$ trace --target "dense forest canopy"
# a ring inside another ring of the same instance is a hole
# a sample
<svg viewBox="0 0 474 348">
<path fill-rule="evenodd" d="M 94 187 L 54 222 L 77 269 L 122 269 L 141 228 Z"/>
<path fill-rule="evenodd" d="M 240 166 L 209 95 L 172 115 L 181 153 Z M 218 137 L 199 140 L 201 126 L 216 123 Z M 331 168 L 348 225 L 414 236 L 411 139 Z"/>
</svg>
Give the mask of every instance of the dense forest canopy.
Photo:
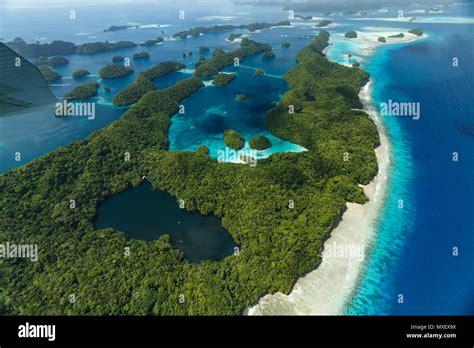
<svg viewBox="0 0 474 348">
<path fill-rule="evenodd" d="M 83 140 L 74 142 L 0 176 L 0 239 L 19 243 L 38 244 L 40 257 L 37 262 L 23 259 L 4 259 L 0 261 L 0 314 L 169 315 L 238 315 L 246 307 L 256 303 L 261 296 L 279 291 L 288 293 L 298 278 L 316 267 L 321 259 L 320 251 L 329 233 L 339 222 L 348 202 L 364 203 L 367 199 L 360 185 L 368 183 L 378 171 L 374 148 L 380 145 L 376 126 L 361 109 L 358 93 L 369 77 L 364 71 L 329 62 L 323 54 L 329 34 L 322 32 L 297 55 L 298 64 L 284 75 L 290 86 L 278 106 L 266 113 L 265 123 L 274 135 L 304 146 L 308 151 L 301 153 L 277 153 L 253 166 L 219 162 L 209 156 L 205 146 L 194 152 L 169 150 L 168 129 L 171 117 L 178 111 L 180 102 L 203 87 L 203 82 L 197 77 L 187 78 L 166 89 L 149 91 L 118 120 Z M 191 265 L 173 245 L 167 235 L 153 242 L 128 239 L 122 232 L 111 229 L 96 230 L 93 225 L 98 204 L 106 198 L 140 184 L 145 176 L 155 188 L 167 192 L 186 203 L 184 209 L 217 216 L 239 247 L 239 252 L 220 261 L 205 261 Z"/>
</svg>

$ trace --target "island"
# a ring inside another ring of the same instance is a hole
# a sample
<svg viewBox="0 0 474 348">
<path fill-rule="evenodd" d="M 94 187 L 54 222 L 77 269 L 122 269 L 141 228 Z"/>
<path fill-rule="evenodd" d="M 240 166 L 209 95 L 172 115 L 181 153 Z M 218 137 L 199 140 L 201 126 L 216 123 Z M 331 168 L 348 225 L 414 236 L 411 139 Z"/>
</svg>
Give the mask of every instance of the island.
<svg viewBox="0 0 474 348">
<path fill-rule="evenodd" d="M 238 33 L 231 33 L 227 38 L 226 40 L 232 42 L 237 39 L 242 37 L 242 34 Z"/>
<path fill-rule="evenodd" d="M 130 25 L 123 25 L 117 26 L 113 25 L 108 28 L 109 29 L 104 29 L 104 32 L 111 32 L 125 30 L 131 28 L 138 28 L 138 26 Z"/>
<path fill-rule="evenodd" d="M 151 46 L 162 43 L 164 41 L 163 37 L 159 36 L 161 37 L 154 39 L 147 40 L 139 45 L 143 46 Z"/>
<path fill-rule="evenodd" d="M 399 33 L 399 34 L 388 36 L 390 38 L 404 38 L 404 34 L 403 33 Z"/>
<path fill-rule="evenodd" d="M 100 78 L 105 79 L 112 79 L 121 78 L 127 76 L 133 72 L 133 70 L 129 68 L 122 65 L 116 64 L 108 64 L 100 70 L 99 73 Z"/>
<path fill-rule="evenodd" d="M 128 41 L 120 41 L 113 43 L 107 41 L 103 42 L 85 43 L 78 46 L 76 52 L 78 54 L 94 54 L 125 48 L 132 48 L 137 46 L 136 42 Z"/>
<path fill-rule="evenodd" d="M 58 80 L 62 78 L 62 75 L 50 69 L 49 67 L 43 65 L 38 67 L 41 73 L 45 79 L 48 83 Z"/>
<path fill-rule="evenodd" d="M 315 27 L 319 27 L 318 28 L 327 26 L 328 25 L 333 23 L 333 21 L 331 20 L 322 20 L 316 24 Z"/>
<path fill-rule="evenodd" d="M 261 151 L 261 150 L 265 150 L 271 147 L 272 145 L 270 141 L 267 137 L 260 135 L 259 135 L 250 139 L 249 143 L 249 147 L 253 149 Z"/>
<path fill-rule="evenodd" d="M 205 52 L 209 52 L 210 50 L 210 48 L 206 46 L 200 46 L 199 48 L 199 52 L 201 53 Z"/>
<path fill-rule="evenodd" d="M 423 30 L 420 28 L 414 28 L 416 29 L 412 29 L 408 31 L 409 33 L 419 36 L 423 35 Z"/>
<path fill-rule="evenodd" d="M 245 141 L 242 135 L 238 132 L 234 130 L 229 129 L 224 131 L 224 143 L 226 146 L 235 150 L 239 150 L 243 148 L 245 144 Z"/>
<path fill-rule="evenodd" d="M 169 126 L 183 101 L 205 86 L 197 76 L 185 79 L 165 89 L 149 91 L 117 120 L 84 139 L 72 142 L 1 175 L 0 231 L 5 240 L 33 241 L 42 247 L 39 262 L 4 259 L 2 266 L 2 315 L 65 315 L 168 316 L 241 315 L 244 309 L 255 304 L 265 294 L 290 293 L 297 280 L 320 265 L 324 243 L 341 220 L 349 202 L 363 204 L 368 200 L 362 187 L 370 182 L 379 171 L 374 149 L 381 145 L 376 125 L 362 109 L 358 94 L 369 79 L 368 73 L 329 61 L 323 51 L 329 45 L 328 36 L 321 32 L 299 52 L 296 65 L 283 74 L 289 88 L 278 103 L 264 115 L 264 124 L 273 135 L 303 146 L 308 151 L 298 153 L 284 152 L 261 161 L 254 167 L 240 163 L 222 163 L 200 152 L 186 151 L 170 151 Z M 218 261 L 190 263 L 167 235 L 151 242 L 129 238 L 124 233 L 111 228 L 99 229 L 94 226 L 100 203 L 141 184 L 145 176 L 153 187 L 185 201 L 189 212 L 216 216 L 238 246 L 240 252 Z M 288 113 L 290 103 L 300 103 L 299 112 Z M 73 307 L 67 298 L 74 293 L 78 300 Z M 131 155 L 131 161 L 123 161 L 125 152 Z M 69 200 L 76 200 L 76 209 L 71 209 Z M 350 150 L 350 161 L 341 160 Z M 295 203 L 295 210 L 289 206 L 289 200 Z M 124 257 L 124 250 L 130 250 L 130 256 Z"/>
<path fill-rule="evenodd" d="M 243 94 L 237 94 L 235 98 L 235 100 L 239 102 L 243 102 L 247 100 L 247 96 Z"/>
<path fill-rule="evenodd" d="M 257 68 L 254 73 L 253 76 L 254 77 L 259 77 L 264 75 L 264 70 L 259 68 Z"/>
<path fill-rule="evenodd" d="M 281 45 L 282 48 L 289 48 L 291 45 L 291 43 L 286 41 L 287 42 L 282 42 Z"/>
<path fill-rule="evenodd" d="M 262 56 L 262 60 L 271 60 L 275 59 L 276 56 L 275 55 L 272 51 L 266 51 L 268 52 L 264 52 Z"/>
<path fill-rule="evenodd" d="M 90 74 L 91 73 L 87 70 L 85 69 L 81 69 L 76 71 L 72 74 L 72 77 L 76 79 L 77 78 L 85 77 L 86 76 Z"/>
<path fill-rule="evenodd" d="M 134 82 L 130 84 L 125 88 L 118 93 L 113 99 L 113 104 L 116 106 L 127 106 L 135 103 L 144 95 L 148 92 L 156 89 L 155 85 L 148 79 L 143 75 L 139 75 Z"/>
<path fill-rule="evenodd" d="M 378 42 L 385 43 L 386 43 L 386 38 L 384 37 L 379 37 L 378 40 Z"/>
<path fill-rule="evenodd" d="M 134 60 L 143 59 L 149 59 L 150 57 L 149 53 L 144 51 L 140 52 L 138 52 L 133 54 L 133 58 Z"/>
<path fill-rule="evenodd" d="M 52 67 L 57 67 L 67 65 L 69 62 L 69 60 L 62 56 L 55 56 L 49 59 L 49 65 Z"/>
<path fill-rule="evenodd" d="M 212 57 L 214 57 L 221 56 L 225 54 L 225 51 L 224 50 L 220 48 L 216 48 L 213 52 Z"/>
<path fill-rule="evenodd" d="M 357 32 L 355 31 L 351 31 L 353 30 L 346 32 L 344 36 L 347 38 L 357 38 L 358 36 Z"/>
<path fill-rule="evenodd" d="M 162 62 L 149 69 L 139 73 L 135 81 L 127 86 L 116 95 L 113 99 L 113 104 L 117 106 L 127 106 L 135 103 L 149 91 L 156 89 L 152 81 L 157 78 L 172 72 L 180 70 L 186 66 L 180 62 L 165 61 L 167 62 Z"/>
<path fill-rule="evenodd" d="M 211 27 L 197 27 L 187 30 L 175 33 L 173 36 L 174 38 L 185 39 L 189 37 L 195 37 L 207 33 L 216 33 L 220 32 L 233 30 L 238 29 L 246 29 L 251 32 L 259 30 L 268 29 L 273 27 L 284 26 L 291 26 L 291 24 L 288 20 L 276 23 L 254 23 L 246 25 L 215 25 Z"/>
<path fill-rule="evenodd" d="M 115 63 L 122 62 L 124 59 L 124 57 L 120 56 L 113 56 L 112 58 L 112 62 Z"/>
<path fill-rule="evenodd" d="M 73 43 L 60 40 L 56 40 L 49 43 L 41 44 L 35 43 L 27 44 L 23 39 L 19 38 L 15 38 L 13 42 L 7 42 L 6 45 L 21 55 L 28 57 L 37 57 L 41 56 L 48 57 L 59 55 L 66 55 L 75 53 L 77 46 Z"/>
<path fill-rule="evenodd" d="M 215 78 L 212 83 L 214 85 L 220 87 L 226 86 L 238 76 L 234 73 L 219 73 Z"/>
<path fill-rule="evenodd" d="M 196 66 L 195 76 L 202 78 L 207 78 L 218 74 L 221 69 L 227 66 L 233 65 L 235 63 L 235 59 L 238 59 L 240 63 L 247 57 L 263 52 L 271 50 L 271 48 L 269 45 L 256 42 L 247 38 L 243 38 L 240 44 L 240 48 L 236 50 L 226 53 L 222 55 L 218 55 L 206 61 L 200 62 L 200 64 Z"/>
<path fill-rule="evenodd" d="M 93 97 L 97 95 L 97 90 L 100 86 L 99 83 L 95 82 L 90 82 L 92 83 L 86 83 L 78 86 L 64 96 L 64 99 L 73 100 L 82 100 L 87 99 Z"/>
<path fill-rule="evenodd" d="M 314 17 L 310 16 L 306 16 L 298 14 L 294 14 L 294 18 L 296 18 L 304 20 L 310 20 Z"/>
</svg>

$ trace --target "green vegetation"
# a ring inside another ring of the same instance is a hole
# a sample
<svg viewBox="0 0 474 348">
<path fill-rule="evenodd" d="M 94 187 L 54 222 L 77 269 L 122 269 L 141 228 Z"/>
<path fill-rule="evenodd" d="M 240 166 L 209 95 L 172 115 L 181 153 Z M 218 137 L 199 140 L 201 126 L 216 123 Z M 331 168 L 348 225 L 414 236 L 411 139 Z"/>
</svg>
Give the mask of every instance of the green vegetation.
<svg viewBox="0 0 474 348">
<path fill-rule="evenodd" d="M 275 59 L 276 56 L 275 55 L 272 51 L 267 51 L 265 52 L 264 52 L 262 56 L 262 60 L 271 60 Z"/>
<path fill-rule="evenodd" d="M 124 59 L 124 57 L 120 56 L 114 56 L 112 59 L 112 61 L 113 63 L 117 63 L 123 61 Z"/>
<path fill-rule="evenodd" d="M 408 32 L 415 35 L 419 36 L 423 35 L 423 30 L 419 28 L 414 28 L 416 29 L 409 30 Z"/>
<path fill-rule="evenodd" d="M 267 23 L 254 23 L 247 25 L 215 25 L 211 27 L 197 27 L 187 30 L 175 33 L 172 37 L 183 39 L 190 37 L 195 37 L 207 33 L 215 33 L 224 31 L 228 31 L 238 29 L 246 29 L 252 32 L 258 30 L 266 29 L 278 26 L 291 26 L 291 22 L 287 21 L 271 24 Z"/>
<path fill-rule="evenodd" d="M 39 66 L 39 69 L 45 79 L 48 83 L 55 81 L 62 78 L 62 75 L 50 69 L 49 67 L 42 65 L 43 66 Z"/>
<path fill-rule="evenodd" d="M 116 95 L 113 99 L 113 104 L 117 106 L 127 106 L 135 103 L 144 95 L 148 92 L 152 90 L 156 89 L 153 83 L 148 79 L 142 75 L 139 75 L 134 82 L 127 86 Z"/>
<path fill-rule="evenodd" d="M 391 38 L 404 38 L 404 34 L 402 33 L 400 33 L 395 35 L 389 36 L 387 37 Z"/>
<path fill-rule="evenodd" d="M 149 59 L 150 57 L 149 53 L 144 51 L 142 52 L 138 52 L 133 54 L 133 58 L 134 60 L 141 59 Z"/>
<path fill-rule="evenodd" d="M 357 32 L 351 30 L 351 31 L 346 32 L 345 35 L 346 38 L 357 38 L 358 36 Z"/>
<path fill-rule="evenodd" d="M 322 32 L 298 54 L 298 64 L 284 75 L 289 87 L 279 105 L 265 115 L 264 122 L 274 135 L 305 147 L 308 151 L 300 153 L 278 153 L 252 167 L 244 164 L 220 163 L 203 148 L 196 151 L 168 151 L 169 142 L 167 136 L 170 119 L 179 109 L 180 102 L 204 86 L 198 78 L 190 78 L 166 89 L 148 92 L 118 120 L 83 140 L 71 143 L 0 176 L 0 240 L 39 244 L 39 262 L 4 258 L 0 264 L 0 313 L 7 315 L 237 315 L 265 294 L 291 291 L 297 279 L 315 268 L 320 262 L 323 243 L 340 220 L 348 202 L 365 203 L 367 199 L 360 185 L 369 183 L 378 170 L 374 149 L 379 143 L 377 127 L 363 111 L 357 94 L 370 77 L 363 71 L 328 62 L 322 51 L 327 45 L 328 35 Z M 129 239 L 121 232 L 111 229 L 96 230 L 93 225 L 98 205 L 105 199 L 140 184 L 144 175 L 156 189 L 162 190 L 184 201 L 187 210 L 217 216 L 239 247 L 239 256 L 227 256 L 223 261 L 207 261 L 191 265 L 166 235 L 153 242 Z M 299 110 L 291 114 L 290 105 L 299 105 Z M 71 294 L 77 299 L 73 306 L 68 300 Z M 124 152 L 130 153 L 130 161 L 124 161 Z M 70 208 L 70 199 L 76 202 L 75 209 Z M 130 249 L 130 256 L 124 256 L 125 247 Z M 343 161 L 344 153 L 349 153 L 349 161 Z M 179 301 L 180 294 L 185 296 L 185 304 Z"/>
<path fill-rule="evenodd" d="M 306 16 L 298 14 L 295 14 L 294 17 L 297 18 L 304 20 L 310 20 L 314 17 L 310 16 Z"/>
<path fill-rule="evenodd" d="M 62 56 L 55 56 L 49 59 L 49 65 L 52 67 L 56 67 L 66 65 L 69 63 L 69 60 Z"/>
<path fill-rule="evenodd" d="M 239 150 L 243 148 L 245 144 L 245 141 L 242 135 L 238 132 L 234 130 L 224 130 L 224 142 L 226 146 L 231 148 L 235 150 Z"/>
<path fill-rule="evenodd" d="M 379 37 L 378 40 L 378 42 L 385 43 L 386 43 L 386 38 L 384 37 Z"/>
<path fill-rule="evenodd" d="M 291 42 L 282 42 L 281 45 L 282 48 L 289 48 L 291 44 L 289 43 Z"/>
<path fill-rule="evenodd" d="M 215 78 L 212 83 L 214 85 L 220 87 L 226 86 L 238 76 L 234 73 L 226 74 L 228 73 L 219 73 Z"/>
<path fill-rule="evenodd" d="M 114 64 L 107 64 L 106 66 L 102 68 L 99 72 L 99 76 L 104 79 L 110 79 L 121 78 L 127 76 L 133 72 L 133 70 L 122 65 Z"/>
<path fill-rule="evenodd" d="M 272 145 L 270 141 L 267 137 L 260 135 L 250 138 L 249 145 L 252 149 L 259 150 L 264 150 L 270 148 Z"/>
<path fill-rule="evenodd" d="M 166 61 L 158 64 L 151 68 L 140 73 L 139 75 L 142 75 L 151 81 L 159 77 L 161 77 L 171 72 L 177 71 L 182 69 L 186 67 L 183 63 L 171 61 Z"/>
<path fill-rule="evenodd" d="M 242 37 L 242 34 L 238 33 L 231 33 L 227 38 L 228 41 L 232 42 L 236 39 Z"/>
<path fill-rule="evenodd" d="M 324 27 L 328 25 L 333 23 L 333 21 L 331 20 L 321 20 L 317 25 L 316 23 L 315 27 Z"/>
<path fill-rule="evenodd" d="M 210 48 L 206 46 L 200 46 L 199 48 L 199 52 L 202 53 L 211 51 L 210 50 Z"/>
<path fill-rule="evenodd" d="M 164 41 L 165 40 L 161 37 L 156 38 L 158 39 L 153 39 L 145 41 L 146 42 L 139 44 L 142 46 L 152 46 L 160 43 Z"/>
<path fill-rule="evenodd" d="M 75 100 L 85 99 L 93 97 L 97 95 L 97 90 L 100 86 L 99 83 L 95 82 L 90 82 L 92 83 L 86 83 L 78 86 L 64 96 L 64 99 Z"/>
<path fill-rule="evenodd" d="M 258 43 L 254 41 L 247 38 L 243 38 L 240 44 L 240 48 L 231 52 L 226 53 L 222 55 L 217 55 L 206 61 L 202 62 L 196 66 L 195 76 L 203 78 L 207 78 L 218 74 L 219 71 L 223 68 L 234 64 L 236 58 L 241 63 L 246 57 L 270 50 L 272 49 L 269 45 Z"/>
<path fill-rule="evenodd" d="M 264 74 L 264 70 L 259 68 L 257 68 L 254 73 L 253 77 L 257 77 L 265 75 Z"/>
<path fill-rule="evenodd" d="M 125 30 L 129 28 L 133 28 L 133 27 L 137 28 L 139 26 L 127 25 L 123 25 L 117 26 L 113 25 L 108 28 L 109 29 L 104 29 L 104 32 L 109 32 Z"/>
<path fill-rule="evenodd" d="M 152 81 L 157 78 L 165 75 L 171 72 L 180 70 L 186 66 L 183 63 L 166 61 L 158 64 L 153 67 L 138 74 L 138 76 L 135 81 L 127 86 L 114 97 L 113 104 L 117 106 L 127 106 L 135 103 L 149 91 L 156 89 Z"/>
<path fill-rule="evenodd" d="M 221 56 L 225 54 L 225 51 L 224 50 L 220 48 L 216 48 L 213 52 L 213 56 L 212 54 L 213 57 Z"/>
<path fill-rule="evenodd" d="M 17 38 L 13 41 L 5 44 L 21 55 L 29 57 L 37 57 L 42 56 L 47 57 L 61 55 L 66 55 L 75 53 L 77 48 L 75 44 L 71 42 L 67 42 L 59 40 L 54 41 L 50 43 L 40 44 L 36 43 L 28 44 L 21 38 Z"/>
<path fill-rule="evenodd" d="M 82 69 L 75 71 L 72 75 L 73 78 L 79 78 L 84 77 L 90 74 L 91 73 L 87 70 L 85 69 Z"/>
<path fill-rule="evenodd" d="M 238 94 L 237 96 L 236 94 L 235 100 L 241 102 L 243 102 L 247 100 L 247 96 L 243 94 Z"/>
<path fill-rule="evenodd" d="M 136 43 L 129 41 L 120 41 L 115 43 L 111 43 L 106 41 L 107 42 L 102 42 L 86 43 L 78 46 L 76 52 L 78 54 L 93 54 L 110 51 L 125 48 L 130 48 L 138 46 Z"/>
</svg>

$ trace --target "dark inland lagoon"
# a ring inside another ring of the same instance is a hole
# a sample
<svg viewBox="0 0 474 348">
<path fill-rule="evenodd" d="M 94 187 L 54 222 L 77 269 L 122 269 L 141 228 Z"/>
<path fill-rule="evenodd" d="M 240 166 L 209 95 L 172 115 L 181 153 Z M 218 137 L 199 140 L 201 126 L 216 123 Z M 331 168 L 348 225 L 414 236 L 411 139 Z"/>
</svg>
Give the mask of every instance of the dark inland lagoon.
<svg viewBox="0 0 474 348">
<path fill-rule="evenodd" d="M 223 228 L 219 219 L 213 215 L 205 216 L 195 212 L 191 212 L 181 209 L 176 199 L 167 193 L 153 188 L 150 182 L 145 181 L 138 186 L 111 197 L 100 204 L 95 224 L 96 229 L 112 228 L 125 233 L 129 238 L 150 241 L 157 240 L 163 235 L 168 234 L 174 247 L 178 248 L 190 262 L 197 263 L 203 260 L 220 260 L 232 254 L 236 246 L 229 233 Z"/>
</svg>

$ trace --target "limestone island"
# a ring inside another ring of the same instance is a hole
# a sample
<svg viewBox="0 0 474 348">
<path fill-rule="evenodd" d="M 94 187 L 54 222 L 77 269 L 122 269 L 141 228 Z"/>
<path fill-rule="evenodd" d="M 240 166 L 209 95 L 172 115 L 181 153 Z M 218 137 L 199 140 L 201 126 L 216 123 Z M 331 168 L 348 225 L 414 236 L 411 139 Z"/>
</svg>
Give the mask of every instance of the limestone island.
<svg viewBox="0 0 474 348">
<path fill-rule="evenodd" d="M 237 96 L 236 94 L 235 100 L 239 102 L 243 102 L 247 100 L 247 96 L 243 94 L 238 94 Z"/>
<path fill-rule="evenodd" d="M 400 33 L 395 35 L 389 36 L 387 37 L 391 38 L 404 38 L 404 34 L 402 33 Z"/>
<path fill-rule="evenodd" d="M 161 37 L 159 37 L 155 39 L 148 40 L 140 44 L 140 46 L 152 46 L 163 42 L 164 41 L 163 37 L 159 36 Z"/>
<path fill-rule="evenodd" d="M 423 35 L 423 30 L 419 28 L 414 28 L 416 29 L 409 30 L 408 32 L 415 35 L 419 36 Z"/>
<path fill-rule="evenodd" d="M 257 150 L 264 150 L 270 148 L 272 145 L 270 141 L 267 137 L 260 135 L 259 135 L 250 139 L 249 144 L 250 148 Z"/>
<path fill-rule="evenodd" d="M 213 53 L 212 57 L 215 58 L 213 57 L 221 56 L 225 54 L 225 51 L 224 50 L 220 48 L 216 48 L 213 52 Z"/>
<path fill-rule="evenodd" d="M 357 38 L 358 36 L 357 32 L 351 30 L 351 31 L 346 32 L 344 36 L 347 38 Z"/>
<path fill-rule="evenodd" d="M 331 20 L 321 20 L 320 22 L 315 25 L 315 27 L 321 28 L 333 23 L 333 21 Z"/>
<path fill-rule="evenodd" d="M 143 59 L 149 59 L 150 57 L 149 53 L 144 51 L 140 52 L 138 52 L 133 54 L 133 58 L 134 60 Z"/>
<path fill-rule="evenodd" d="M 104 79 L 112 79 L 121 78 L 127 76 L 133 72 L 133 70 L 122 65 L 114 64 L 107 64 L 106 66 L 102 68 L 99 72 L 99 76 Z"/>
<path fill-rule="evenodd" d="M 76 54 L 93 54 L 110 51 L 118 49 L 127 48 L 132 48 L 137 46 L 136 42 L 128 41 L 120 41 L 113 43 L 106 41 L 103 42 L 86 43 L 78 46 L 76 50 Z"/>
<path fill-rule="evenodd" d="M 95 82 L 90 82 L 92 83 L 86 83 L 78 86 L 64 96 L 64 99 L 73 100 L 78 100 L 87 99 L 93 97 L 97 95 L 97 90 L 100 86 L 99 83 Z"/>
<path fill-rule="evenodd" d="M 112 62 L 115 63 L 120 62 L 124 60 L 124 57 L 120 56 L 115 56 L 112 58 Z"/>
<path fill-rule="evenodd" d="M 282 42 L 281 45 L 282 48 L 289 48 L 291 46 L 290 42 Z"/>
<path fill-rule="evenodd" d="M 171 72 L 183 69 L 185 65 L 178 62 L 166 61 L 168 62 L 162 62 L 149 69 L 146 70 L 140 73 L 134 82 L 128 85 L 113 98 L 113 104 L 117 106 L 127 106 L 136 103 L 143 95 L 152 90 L 156 89 L 152 81 L 157 78 L 165 75 Z"/>
<path fill-rule="evenodd" d="M 210 48 L 206 46 L 201 46 L 200 48 L 199 46 L 199 51 L 200 53 L 209 52 L 210 50 Z"/>
<path fill-rule="evenodd" d="M 235 150 L 239 150 L 243 148 L 245 144 L 245 141 L 242 135 L 238 132 L 234 130 L 229 129 L 224 131 L 224 143 L 226 146 Z"/>
<path fill-rule="evenodd" d="M 379 37 L 378 40 L 378 42 L 385 43 L 386 43 L 386 38 L 384 37 Z"/>
<path fill-rule="evenodd" d="M 84 77 L 90 74 L 91 73 L 87 70 L 85 69 L 82 69 L 75 71 L 72 75 L 73 78 L 79 78 Z"/>
<path fill-rule="evenodd" d="M 214 85 L 219 87 L 223 87 L 226 86 L 238 76 L 234 73 L 227 74 L 225 73 L 219 73 L 215 78 L 212 83 Z"/>
<path fill-rule="evenodd" d="M 67 65 L 69 62 L 69 60 L 62 56 L 55 56 L 49 59 L 49 65 L 52 67 L 57 67 Z"/>
<path fill-rule="evenodd" d="M 254 77 L 259 77 L 264 75 L 264 70 L 259 68 L 257 68 L 254 73 L 253 76 Z"/>
<path fill-rule="evenodd" d="M 233 42 L 234 40 L 239 38 L 242 37 L 242 34 L 238 33 L 231 33 L 227 38 L 228 41 Z"/>
<path fill-rule="evenodd" d="M 62 75 L 50 69 L 49 67 L 45 66 L 40 66 L 39 69 L 41 73 L 45 79 L 48 83 L 55 81 L 62 78 Z"/>
<path fill-rule="evenodd" d="M 272 51 L 266 51 L 268 52 L 264 52 L 262 56 L 262 60 L 271 60 L 275 59 L 276 56 L 275 55 Z"/>
</svg>

